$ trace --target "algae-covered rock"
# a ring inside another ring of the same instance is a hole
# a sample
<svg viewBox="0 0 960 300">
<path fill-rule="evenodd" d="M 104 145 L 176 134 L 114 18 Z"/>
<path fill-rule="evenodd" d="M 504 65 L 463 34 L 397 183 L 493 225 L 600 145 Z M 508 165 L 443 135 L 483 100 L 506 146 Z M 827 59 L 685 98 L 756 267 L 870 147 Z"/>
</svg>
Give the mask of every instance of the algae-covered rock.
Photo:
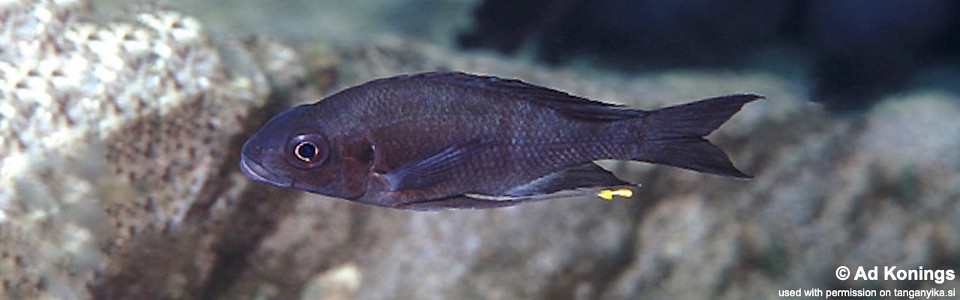
<svg viewBox="0 0 960 300">
<path fill-rule="evenodd" d="M 88 287 L 118 249 L 124 249 L 130 238 L 144 232 L 157 232 L 178 227 L 192 205 L 204 197 L 203 191 L 233 152 L 230 145 L 250 110 L 264 105 L 271 87 L 261 68 L 251 61 L 226 65 L 225 59 L 207 36 L 197 20 L 176 11 L 155 10 L 130 11 L 127 15 L 106 17 L 91 14 L 85 1 L 3 1 L 0 5 L 0 151 L 0 261 L 3 294 L 19 298 L 50 297 L 63 299 L 88 297 Z M 291 60 L 290 53 L 273 52 L 280 63 Z M 237 53 L 246 51 L 230 45 L 221 46 Z"/>
</svg>

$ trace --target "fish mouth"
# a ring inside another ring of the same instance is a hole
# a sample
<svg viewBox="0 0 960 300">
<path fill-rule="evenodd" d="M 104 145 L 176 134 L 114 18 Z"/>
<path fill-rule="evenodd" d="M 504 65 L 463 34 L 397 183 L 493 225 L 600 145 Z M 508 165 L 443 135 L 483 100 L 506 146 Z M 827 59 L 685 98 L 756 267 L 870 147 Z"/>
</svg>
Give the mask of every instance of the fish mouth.
<svg viewBox="0 0 960 300">
<path fill-rule="evenodd" d="M 276 175 L 270 172 L 261 165 L 254 161 L 245 157 L 241 157 L 240 164 L 240 168 L 243 173 L 250 178 L 256 181 L 267 183 L 283 187 L 288 187 L 292 186 L 292 180 L 278 180 Z"/>
</svg>

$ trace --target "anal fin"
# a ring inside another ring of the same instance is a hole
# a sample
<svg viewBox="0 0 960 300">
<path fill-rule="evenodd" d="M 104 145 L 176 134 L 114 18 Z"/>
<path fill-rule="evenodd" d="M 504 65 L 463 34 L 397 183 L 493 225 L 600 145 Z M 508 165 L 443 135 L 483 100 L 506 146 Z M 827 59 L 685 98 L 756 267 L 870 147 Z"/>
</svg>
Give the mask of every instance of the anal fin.
<svg viewBox="0 0 960 300">
<path fill-rule="evenodd" d="M 438 199 L 406 203 L 397 208 L 410 210 L 425 211 L 431 211 L 457 209 L 485 209 L 512 206 L 525 201 L 523 199 L 505 200 L 499 201 L 479 199 L 464 195 L 454 196 Z"/>
<path fill-rule="evenodd" d="M 631 184 L 618 178 L 613 174 L 592 162 L 589 162 L 578 165 L 574 165 L 534 180 L 528 183 L 510 189 L 506 194 L 509 196 L 526 196 L 548 194 L 556 193 L 560 191 L 591 187 L 629 186 Z"/>
<path fill-rule="evenodd" d="M 576 198 L 588 198 L 595 197 L 605 200 L 610 200 L 616 197 L 629 198 L 638 186 L 632 185 L 620 185 L 622 186 L 602 187 L 588 187 L 564 190 L 558 191 L 553 193 L 524 196 L 497 196 L 477 194 L 466 194 L 437 199 L 406 203 L 397 208 L 412 210 L 427 211 L 457 209 L 484 209 L 505 207 L 512 206 L 522 203 L 526 203 L 546 200 Z M 631 195 L 625 195 L 626 192 Z"/>
<path fill-rule="evenodd" d="M 502 195 L 491 195 L 467 193 L 443 198 L 407 203 L 398 208 L 413 210 L 479 209 L 493 208 L 511 206 L 522 203 L 554 199 L 586 197 L 595 197 L 606 200 L 611 200 L 614 196 L 629 198 L 636 186 L 618 178 L 593 162 L 572 166 L 536 179 L 530 182 L 513 188 Z"/>
</svg>

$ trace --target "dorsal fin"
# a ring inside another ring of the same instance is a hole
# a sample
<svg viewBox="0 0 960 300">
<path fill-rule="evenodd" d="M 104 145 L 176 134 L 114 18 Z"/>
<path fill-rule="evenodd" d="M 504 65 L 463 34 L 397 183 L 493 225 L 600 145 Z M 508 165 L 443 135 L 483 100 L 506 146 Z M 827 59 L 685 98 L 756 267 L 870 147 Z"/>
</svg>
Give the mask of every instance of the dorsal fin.
<svg viewBox="0 0 960 300">
<path fill-rule="evenodd" d="M 622 105 L 601 102 L 573 95 L 560 91 L 527 83 L 516 79 L 506 79 L 493 76 L 486 76 L 476 75 L 459 72 L 428 72 L 400 76 L 376 80 L 372 82 L 384 82 L 396 80 L 427 81 L 434 81 L 505 93 L 512 95 L 503 99 L 518 100 L 524 100 L 553 109 L 565 115 L 579 119 L 601 121 L 613 121 L 639 117 L 646 115 L 645 111 L 628 108 Z"/>
</svg>

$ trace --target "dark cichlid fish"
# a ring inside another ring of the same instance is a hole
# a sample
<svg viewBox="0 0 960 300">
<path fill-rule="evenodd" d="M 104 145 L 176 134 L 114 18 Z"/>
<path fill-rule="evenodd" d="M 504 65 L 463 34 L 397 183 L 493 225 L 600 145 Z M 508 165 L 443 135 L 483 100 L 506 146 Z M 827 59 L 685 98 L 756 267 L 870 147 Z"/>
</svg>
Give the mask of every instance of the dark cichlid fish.
<svg viewBox="0 0 960 300">
<path fill-rule="evenodd" d="M 503 207 L 535 200 L 582 195 L 582 191 L 596 192 L 598 188 L 632 186 L 595 164 L 595 160 L 607 159 L 644 161 L 737 178 L 751 178 L 734 167 L 722 150 L 703 139 L 746 104 L 762 97 L 750 94 L 728 95 L 650 111 L 639 110 L 591 100 L 519 81 L 460 73 L 422 73 L 375 80 L 342 91 L 313 104 L 298 106 L 275 116 L 246 142 L 242 149 L 240 166 L 245 174 L 255 180 L 379 206 L 418 210 Z M 626 193 L 622 190 L 602 190 L 599 195 L 605 198 Z"/>
</svg>

